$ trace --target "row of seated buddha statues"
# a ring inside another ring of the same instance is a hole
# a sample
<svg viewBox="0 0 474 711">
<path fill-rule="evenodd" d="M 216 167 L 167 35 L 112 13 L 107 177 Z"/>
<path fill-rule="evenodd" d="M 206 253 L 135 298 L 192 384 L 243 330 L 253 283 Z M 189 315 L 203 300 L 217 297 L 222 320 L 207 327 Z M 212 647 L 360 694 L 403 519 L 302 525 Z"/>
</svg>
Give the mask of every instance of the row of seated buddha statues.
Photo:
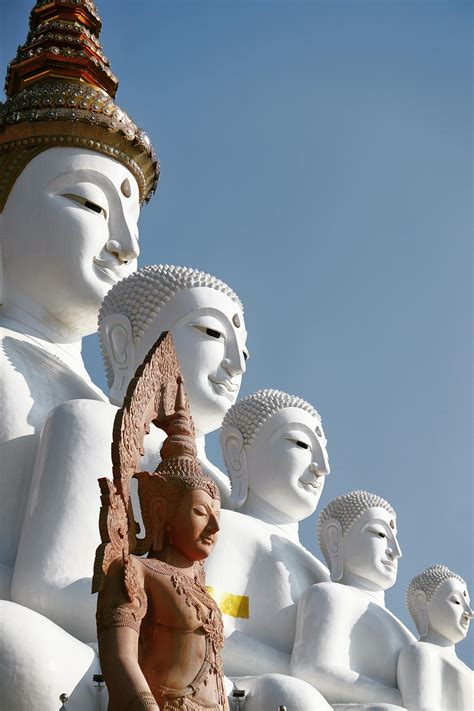
<svg viewBox="0 0 474 711">
<path fill-rule="evenodd" d="M 421 708 L 420 683 L 412 660 L 408 665 L 413 677 L 405 692 L 399 670 L 407 654 L 420 655 L 412 634 L 384 607 L 384 591 L 395 582 L 400 551 L 396 537 L 395 512 L 380 496 L 355 491 L 327 505 L 320 517 L 317 535 L 328 569 L 299 543 L 298 522 L 315 512 L 329 469 L 326 441 L 319 414 L 308 402 L 277 390 L 261 390 L 235 403 L 246 358 L 243 309 L 234 293 L 221 281 L 192 269 L 157 265 L 143 268 L 115 286 L 105 298 L 100 316 L 100 332 L 110 385 L 122 384 L 122 397 L 129 387 L 129 378 L 122 375 L 130 358 L 130 374 L 163 326 L 171 333 L 182 368 L 191 382 L 189 403 L 196 416 L 198 444 L 214 413 L 214 427 L 224 415 L 220 437 L 223 456 L 232 486 L 225 486 L 225 477 L 197 449 L 196 460 L 222 491 L 219 543 L 206 562 L 208 588 L 224 614 L 226 689 L 232 694 L 233 685 L 246 692 L 245 709 L 275 708 L 283 702 L 289 709 L 360 708 Z M 64 671 L 74 669 L 82 653 L 86 670 L 78 664 L 68 706 L 80 708 L 93 701 L 92 672 L 100 669 L 95 654 L 94 599 L 89 593 L 92 561 L 97 543 L 97 461 L 104 472 L 111 469 L 109 444 L 117 409 L 104 403 L 75 400 L 56 407 L 48 418 L 39 448 L 41 466 L 34 472 L 34 506 L 28 505 L 12 586 L 16 603 L 3 637 L 12 652 L 15 628 L 28 626 L 34 638 L 51 638 L 50 656 L 42 659 L 57 670 L 57 684 L 66 686 Z M 446 568 L 425 571 L 413 599 L 425 598 L 424 648 L 433 656 L 433 640 L 437 639 L 440 677 L 451 680 L 435 692 L 443 699 L 455 698 L 456 708 L 469 708 L 472 679 L 470 670 L 454 655 L 453 645 L 466 634 L 471 613 L 465 583 Z M 444 617 L 456 604 L 458 636 L 451 630 L 447 636 L 426 618 L 432 599 L 446 591 Z M 44 685 L 45 668 L 37 665 L 40 675 L 21 685 L 32 701 Z M 33 664 L 39 650 L 23 644 L 16 658 Z M 147 328 L 138 328 L 155 297 L 160 307 Z M 150 453 L 140 457 L 140 470 L 159 460 L 155 442 Z M 147 424 L 148 438 L 162 445 L 165 430 Z M 57 696 L 58 686 L 49 699 L 40 701 L 46 709 Z M 176 318 L 175 322 L 161 320 L 167 308 Z M 240 365 L 231 359 L 231 350 L 240 354 Z M 418 627 L 417 607 L 409 603 Z M 217 394 L 222 393 L 219 412 L 216 408 Z M 141 510 L 132 491 L 135 512 Z M 43 597 L 36 594 L 42 584 L 45 590 Z M 44 532 L 52 545 L 46 550 Z M 73 545 L 78 555 L 67 556 Z M 451 708 L 451 699 L 439 708 Z M 84 460 L 85 441 L 90 449 Z M 76 532 L 82 531 L 79 547 Z"/>
<path fill-rule="evenodd" d="M 384 606 L 384 591 L 395 583 L 399 556 L 394 509 L 382 498 L 359 490 L 330 502 L 319 516 L 318 537 L 326 566 L 302 546 L 298 534 L 298 523 L 315 512 L 330 468 L 320 414 L 305 400 L 270 388 L 236 401 L 248 356 L 243 306 L 234 291 L 221 280 L 193 268 L 154 264 L 137 271 L 139 209 L 154 194 L 160 168 L 148 138 L 114 102 L 117 82 L 98 43 L 101 23 L 93 0 L 38 0 L 32 10 L 29 36 L 7 71 L 7 99 L 0 112 L 0 239 L 2 250 L 0 325 L 0 384 L 3 407 L 0 417 L 0 708 L 9 711 L 58 709 L 60 694 L 68 695 L 67 711 L 97 709 L 94 675 L 103 673 L 110 691 L 110 709 L 227 709 L 237 688 L 245 692 L 244 711 L 261 711 L 286 705 L 289 711 L 341 708 L 472 709 L 472 672 L 455 656 L 455 644 L 465 636 L 472 616 L 465 581 L 444 566 L 432 566 L 411 582 L 406 598 L 420 642 Z M 138 438 L 141 443 L 127 472 L 120 444 L 131 440 L 131 426 L 124 416 L 146 379 L 161 378 L 171 357 L 168 393 L 157 388 Z M 97 329 L 110 391 L 105 395 L 90 379 L 81 360 L 81 338 Z M 218 429 L 227 475 L 206 457 L 205 435 Z M 104 511 L 122 511 L 131 512 L 112 533 L 104 523 Z M 99 546 L 94 585 L 99 594 L 100 660 L 96 626 L 97 595 L 90 593 L 94 557 Z M 100 502 L 97 479 L 115 470 L 111 489 L 102 481 L 101 540 L 98 526 Z M 120 453 L 111 462 L 110 441 L 115 440 Z M 183 375 L 187 401 L 175 383 Z M 164 411 L 147 416 L 162 399 Z M 169 331 L 173 349 L 159 337 Z M 126 658 L 122 675 L 116 666 Z"/>
</svg>

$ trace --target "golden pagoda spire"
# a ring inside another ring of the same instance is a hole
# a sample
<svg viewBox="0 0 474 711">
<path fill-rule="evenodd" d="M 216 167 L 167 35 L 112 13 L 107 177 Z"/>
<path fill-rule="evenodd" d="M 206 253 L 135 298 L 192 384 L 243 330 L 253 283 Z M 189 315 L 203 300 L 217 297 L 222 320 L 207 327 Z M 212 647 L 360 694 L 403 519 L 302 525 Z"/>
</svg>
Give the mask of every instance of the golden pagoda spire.
<svg viewBox="0 0 474 711">
<path fill-rule="evenodd" d="M 5 84 L 6 102 L 0 105 L 0 211 L 2 210 L 10 188 L 27 162 L 39 152 L 55 146 L 72 146 L 100 152 L 122 162 L 137 178 L 142 203 L 147 201 L 155 191 L 159 175 L 159 164 L 149 138 L 114 101 L 118 83 L 102 50 L 99 40 L 102 23 L 94 2 L 90 0 L 38 0 L 31 12 L 27 38 L 8 67 Z"/>
</svg>

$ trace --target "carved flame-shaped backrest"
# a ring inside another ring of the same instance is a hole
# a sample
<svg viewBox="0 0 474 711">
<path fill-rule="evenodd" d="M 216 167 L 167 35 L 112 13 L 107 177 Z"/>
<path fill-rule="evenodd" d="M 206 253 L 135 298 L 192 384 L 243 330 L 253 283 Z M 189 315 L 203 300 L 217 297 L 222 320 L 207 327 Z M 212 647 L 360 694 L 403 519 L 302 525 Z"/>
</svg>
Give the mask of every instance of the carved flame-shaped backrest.
<svg viewBox="0 0 474 711">
<path fill-rule="evenodd" d="M 123 558 L 127 572 L 128 555 L 135 550 L 137 525 L 134 519 L 130 496 L 130 479 L 138 472 L 140 459 L 144 452 L 144 439 L 152 423 L 166 430 L 170 417 L 174 412 L 178 383 L 182 380 L 176 353 L 170 333 L 163 333 L 155 344 L 129 384 L 122 408 L 117 413 L 113 426 L 112 459 L 113 482 L 106 478 L 99 479 L 101 494 L 101 507 L 99 521 L 101 542 L 96 552 L 91 592 L 99 592 L 103 587 L 107 571 L 112 561 L 119 557 Z M 192 435 L 194 430 L 186 397 L 181 405 L 190 423 Z"/>
</svg>

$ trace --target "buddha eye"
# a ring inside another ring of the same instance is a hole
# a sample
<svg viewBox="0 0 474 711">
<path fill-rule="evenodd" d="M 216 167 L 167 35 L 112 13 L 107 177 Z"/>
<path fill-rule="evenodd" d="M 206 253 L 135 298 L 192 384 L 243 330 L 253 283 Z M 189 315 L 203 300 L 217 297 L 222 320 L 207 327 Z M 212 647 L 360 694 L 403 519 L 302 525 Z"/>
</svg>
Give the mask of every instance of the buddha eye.
<svg viewBox="0 0 474 711">
<path fill-rule="evenodd" d="M 209 336 L 217 339 L 221 337 L 222 334 L 218 331 L 214 329 L 210 328 L 206 328 L 206 334 L 209 335 Z"/>
<path fill-rule="evenodd" d="M 381 538 L 386 539 L 387 537 L 386 533 L 382 531 L 380 531 L 376 529 L 368 529 L 370 533 Z"/>
<path fill-rule="evenodd" d="M 195 329 L 207 335 L 208 336 L 217 340 L 220 339 L 225 339 L 224 334 L 217 330 L 210 327 L 206 327 L 205 325 L 195 324 L 191 324 Z"/>
<path fill-rule="evenodd" d="M 296 443 L 297 446 L 303 449 L 310 449 L 310 445 L 307 443 L 303 441 L 298 440 Z"/>
<path fill-rule="evenodd" d="M 63 196 L 89 209 L 98 214 L 102 214 L 104 218 L 108 217 L 105 209 L 99 205 L 81 196 L 73 194 L 67 193 L 68 194 L 63 194 Z"/>
</svg>

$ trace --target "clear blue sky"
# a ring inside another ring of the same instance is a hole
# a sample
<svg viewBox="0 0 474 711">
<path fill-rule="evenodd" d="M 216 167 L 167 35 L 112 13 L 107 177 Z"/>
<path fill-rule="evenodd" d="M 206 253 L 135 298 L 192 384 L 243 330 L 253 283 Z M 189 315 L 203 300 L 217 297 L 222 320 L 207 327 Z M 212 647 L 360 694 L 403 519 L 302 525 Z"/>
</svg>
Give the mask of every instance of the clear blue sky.
<svg viewBox="0 0 474 711">
<path fill-rule="evenodd" d="M 360 487 L 383 495 L 397 510 L 403 552 L 397 585 L 387 594 L 388 606 L 411 627 L 403 595 L 409 579 L 429 564 L 443 562 L 467 578 L 474 598 L 472 450 L 472 264 L 471 243 L 472 173 L 472 5 L 467 2 L 391 2 L 205 1 L 97 0 L 104 22 L 102 46 L 121 82 L 117 100 L 152 137 L 163 166 L 159 190 L 141 218 L 141 264 L 167 262 L 202 268 L 229 282 L 245 304 L 251 356 L 241 395 L 262 387 L 276 387 L 304 397 L 322 412 L 332 467 L 321 504 L 346 491 Z M 0 0 L 1 63 L 4 68 L 26 35 L 27 17 L 34 0 Z M 96 343 L 89 338 L 85 358 L 96 382 L 105 385 Z M 314 517 L 301 526 L 305 545 L 318 554 Z M 473 667 L 474 628 L 468 640 L 458 647 L 459 654 Z M 210 451 L 219 457 L 214 440 Z"/>
</svg>

